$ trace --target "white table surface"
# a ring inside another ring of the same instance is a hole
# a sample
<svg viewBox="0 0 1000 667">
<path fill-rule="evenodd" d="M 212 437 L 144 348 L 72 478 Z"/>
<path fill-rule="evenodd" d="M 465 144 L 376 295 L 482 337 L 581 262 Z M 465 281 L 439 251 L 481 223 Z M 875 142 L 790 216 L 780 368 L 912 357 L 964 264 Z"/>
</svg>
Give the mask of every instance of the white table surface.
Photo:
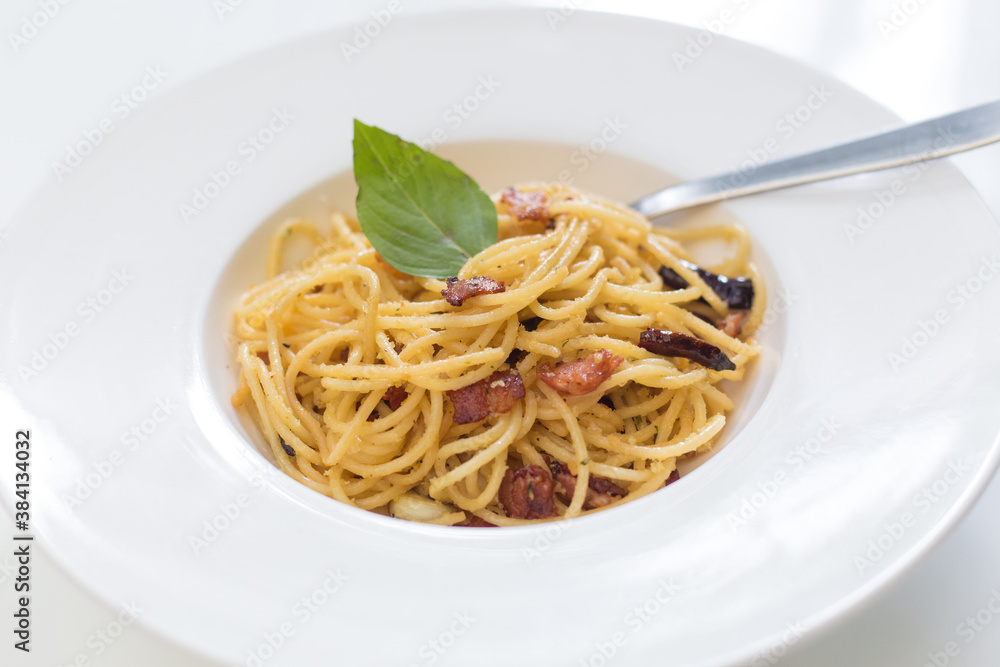
<svg viewBox="0 0 1000 667">
<path fill-rule="evenodd" d="M 196 76 L 260 49 L 334 27 L 368 21 L 370 12 L 386 8 L 388 0 L 341 2 L 313 0 L 179 0 L 139 3 L 120 0 L 5 0 L 0 15 L 4 38 L 0 56 L 0 234 L 38 183 L 51 177 L 51 163 L 94 122 L 106 116 L 109 102 L 139 82 L 146 68 L 159 66 L 167 75 L 150 95 L 157 97 Z M 911 122 L 1000 97 L 1000 4 L 995 0 L 663 0 L 569 0 L 527 3 L 510 0 L 487 5 L 536 5 L 626 12 L 705 28 L 735 8 L 723 34 L 755 43 L 839 77 Z M 1000 615 L 987 610 L 1000 604 L 1000 483 L 995 479 L 971 512 L 931 554 L 855 613 L 795 643 L 777 665 L 827 667 L 846 665 L 989 667 L 1000 664 Z M 34 555 L 33 650 L 30 656 L 14 650 L 9 628 L 14 596 L 10 570 L 13 558 L 0 553 L 0 609 L 1 665 L 122 667 L 215 666 L 136 624 L 108 643 L 97 633 L 114 622 L 119 611 L 106 606 L 68 576 L 44 553 Z M 1000 146 L 992 146 L 954 159 L 1000 220 Z M 404 13 L 476 5 L 455 0 L 400 0 Z M 42 11 L 45 5 L 53 17 L 23 44 L 9 36 L 24 31 L 24 21 Z M 980 626 L 965 620 L 978 615 L 987 622 Z M 3 433 L 21 426 L 2 422 Z"/>
</svg>

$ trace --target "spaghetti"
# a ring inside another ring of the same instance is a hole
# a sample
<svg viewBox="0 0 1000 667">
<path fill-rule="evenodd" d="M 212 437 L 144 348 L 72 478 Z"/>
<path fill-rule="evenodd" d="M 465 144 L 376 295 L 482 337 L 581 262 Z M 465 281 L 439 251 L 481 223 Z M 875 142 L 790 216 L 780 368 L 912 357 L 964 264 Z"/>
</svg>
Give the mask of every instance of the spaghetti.
<svg viewBox="0 0 1000 667">
<path fill-rule="evenodd" d="M 531 184 L 493 196 L 499 215 L 499 242 L 470 259 L 456 278 L 446 281 L 404 275 L 380 259 L 353 219 L 335 213 L 326 235 L 308 221 L 290 220 L 277 230 L 269 245 L 266 281 L 250 289 L 239 302 L 234 316 L 241 375 L 233 405 L 249 405 L 279 468 L 300 482 L 345 504 L 443 525 L 513 525 L 578 516 L 645 496 L 677 478 L 677 460 L 711 447 L 734 403 L 718 386 L 721 379 L 739 380 L 760 348 L 749 335 L 761 323 L 765 301 L 764 283 L 750 258 L 749 237 L 737 224 L 665 231 L 626 207 L 558 184 Z M 684 243 L 720 239 L 736 250 L 710 273 L 693 264 Z M 716 350 L 728 363 L 712 368 L 704 359 L 656 346 L 667 334 Z M 314 255 L 293 270 L 280 271 L 285 243 L 292 234 L 305 235 L 315 245 Z M 722 276 L 740 276 L 753 290 L 752 306 L 736 312 L 726 300 Z"/>
</svg>

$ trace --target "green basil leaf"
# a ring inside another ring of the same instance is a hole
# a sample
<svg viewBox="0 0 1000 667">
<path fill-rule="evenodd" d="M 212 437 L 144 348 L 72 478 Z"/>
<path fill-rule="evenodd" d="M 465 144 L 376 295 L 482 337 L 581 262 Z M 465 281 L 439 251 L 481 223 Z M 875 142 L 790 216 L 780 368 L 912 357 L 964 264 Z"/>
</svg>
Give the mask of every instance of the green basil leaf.
<svg viewBox="0 0 1000 667">
<path fill-rule="evenodd" d="M 497 241 L 497 212 L 490 198 L 472 179 L 453 164 L 376 127 L 354 120 L 354 173 L 358 185 L 357 214 L 362 231 L 382 257 L 400 271 L 421 277 L 443 278 L 456 275 L 468 259 Z"/>
</svg>

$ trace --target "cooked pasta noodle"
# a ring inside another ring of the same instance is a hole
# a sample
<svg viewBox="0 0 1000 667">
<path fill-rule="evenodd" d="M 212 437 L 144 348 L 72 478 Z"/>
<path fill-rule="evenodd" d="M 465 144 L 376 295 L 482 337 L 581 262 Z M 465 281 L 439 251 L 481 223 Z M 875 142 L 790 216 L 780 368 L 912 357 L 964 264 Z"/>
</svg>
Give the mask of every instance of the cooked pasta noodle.
<svg viewBox="0 0 1000 667">
<path fill-rule="evenodd" d="M 761 323 L 765 301 L 764 283 L 750 258 L 750 240 L 741 226 L 728 224 L 694 229 L 660 229 L 627 207 L 561 185 L 528 184 L 519 191 L 545 193 L 546 219 L 518 219 L 500 194 L 493 197 L 499 214 L 499 241 L 466 262 L 458 279 L 487 276 L 506 285 L 505 292 L 479 295 L 456 307 L 442 297 L 445 281 L 404 275 L 381 260 L 351 217 L 333 214 L 327 234 L 307 221 L 289 220 L 275 232 L 268 251 L 267 279 L 243 295 L 234 314 L 241 378 L 232 404 L 249 407 L 280 469 L 309 487 L 345 503 L 382 513 L 398 502 L 401 516 L 449 526 L 475 518 L 496 525 L 530 524 L 538 519 L 509 517 L 498 497 L 508 471 L 534 465 L 546 471 L 560 461 L 575 478 L 555 499 L 551 518 L 567 518 L 620 504 L 660 489 L 673 477 L 679 459 L 711 447 L 733 406 L 718 381 L 741 379 L 760 346 L 748 335 Z M 712 322 L 729 314 L 729 307 L 691 266 L 685 242 L 720 239 L 735 250 L 713 272 L 752 279 L 755 296 L 739 335 L 728 335 Z M 451 392 L 492 377 L 502 370 L 517 370 L 525 391 L 507 410 L 470 423 L 456 423 Z M 584 358 L 604 349 L 622 362 L 592 390 L 575 396 L 538 380 L 546 364 Z M 658 355 L 638 345 L 640 332 L 648 327 L 688 334 L 721 349 L 736 369 L 713 370 L 689 359 Z M 291 235 L 305 235 L 316 251 L 296 268 L 281 272 L 285 242 Z M 602 507 L 588 508 L 588 492 L 595 479 L 609 480 L 618 490 Z M 671 268 L 690 285 L 676 290 L 664 285 L 660 267 Z M 396 392 L 394 407 L 385 393 Z"/>
</svg>

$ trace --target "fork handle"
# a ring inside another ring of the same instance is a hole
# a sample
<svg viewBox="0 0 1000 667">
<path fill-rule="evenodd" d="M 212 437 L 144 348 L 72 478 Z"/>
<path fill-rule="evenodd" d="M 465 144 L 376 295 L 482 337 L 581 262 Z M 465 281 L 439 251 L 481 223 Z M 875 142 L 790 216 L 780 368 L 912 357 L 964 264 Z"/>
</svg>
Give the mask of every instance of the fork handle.
<svg viewBox="0 0 1000 667">
<path fill-rule="evenodd" d="M 670 187 L 648 195 L 631 204 L 632 208 L 650 218 L 695 206 L 777 189 L 865 172 L 891 168 L 959 153 L 1000 140 L 1000 100 L 844 144 L 762 165 L 750 172 L 739 170 Z"/>
</svg>

